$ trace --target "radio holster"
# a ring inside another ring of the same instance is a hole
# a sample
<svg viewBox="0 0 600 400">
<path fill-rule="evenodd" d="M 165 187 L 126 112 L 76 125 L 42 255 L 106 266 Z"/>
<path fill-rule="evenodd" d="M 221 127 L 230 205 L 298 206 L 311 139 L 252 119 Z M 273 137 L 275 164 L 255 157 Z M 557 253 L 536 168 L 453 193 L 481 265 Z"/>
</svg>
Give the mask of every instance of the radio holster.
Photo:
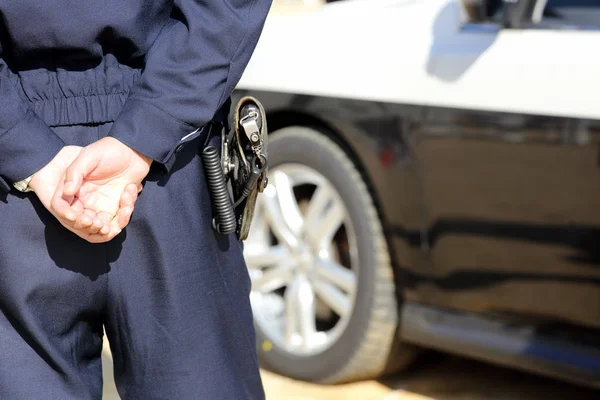
<svg viewBox="0 0 600 400">
<path fill-rule="evenodd" d="M 234 110 L 233 122 L 229 131 L 222 129 L 220 149 L 213 145 L 206 146 L 203 151 L 203 161 L 207 177 L 208 185 L 216 215 L 213 219 L 213 227 L 218 233 L 226 235 L 236 232 L 240 240 L 246 240 L 248 235 L 254 214 L 258 194 L 263 192 L 267 184 L 268 163 L 267 154 L 267 126 L 264 108 L 258 100 L 250 96 L 241 98 Z"/>
</svg>

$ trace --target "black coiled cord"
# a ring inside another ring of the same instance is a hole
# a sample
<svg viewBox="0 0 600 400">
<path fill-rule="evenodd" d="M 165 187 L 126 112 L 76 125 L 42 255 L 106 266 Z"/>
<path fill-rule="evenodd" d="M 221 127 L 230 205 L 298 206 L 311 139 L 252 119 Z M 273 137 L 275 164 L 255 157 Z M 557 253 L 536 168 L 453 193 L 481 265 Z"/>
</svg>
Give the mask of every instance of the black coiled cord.
<svg viewBox="0 0 600 400">
<path fill-rule="evenodd" d="M 219 153 L 215 146 L 207 146 L 203 151 L 203 162 L 207 178 L 209 188 L 216 211 L 217 215 L 213 223 L 215 229 L 220 233 L 226 235 L 235 232 L 237 227 L 237 222 L 233 206 L 227 188 L 224 175 L 221 167 L 221 163 Z"/>
</svg>

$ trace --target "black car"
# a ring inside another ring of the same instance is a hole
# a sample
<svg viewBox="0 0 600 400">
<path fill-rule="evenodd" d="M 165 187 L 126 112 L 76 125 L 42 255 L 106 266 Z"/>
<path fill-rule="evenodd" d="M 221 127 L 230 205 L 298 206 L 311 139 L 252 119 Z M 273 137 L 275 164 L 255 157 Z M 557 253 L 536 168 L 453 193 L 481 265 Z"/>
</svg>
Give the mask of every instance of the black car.
<svg viewBox="0 0 600 400">
<path fill-rule="evenodd" d="M 301 13 L 272 15 L 235 96 L 250 94 L 261 100 L 268 113 L 270 180 L 266 191 L 261 195 L 245 254 L 253 285 L 251 295 L 262 363 L 279 373 L 302 380 L 335 383 L 374 377 L 409 366 L 421 349 L 431 348 L 507 365 L 592 386 L 600 386 L 600 79 L 600 1 L 535 1 L 381 0 L 346 0 Z"/>
</svg>

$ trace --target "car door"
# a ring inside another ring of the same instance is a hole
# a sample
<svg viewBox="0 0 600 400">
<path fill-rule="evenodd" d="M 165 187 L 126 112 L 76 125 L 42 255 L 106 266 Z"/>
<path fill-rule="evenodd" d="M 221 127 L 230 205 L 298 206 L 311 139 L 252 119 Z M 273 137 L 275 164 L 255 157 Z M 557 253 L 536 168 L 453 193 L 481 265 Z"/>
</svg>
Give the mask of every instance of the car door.
<svg viewBox="0 0 600 400">
<path fill-rule="evenodd" d="M 505 15 L 505 6 L 522 0 L 499 2 L 466 0 L 445 2 L 433 27 L 434 37 L 427 67 L 429 75 L 436 81 L 436 102 L 443 106 L 425 107 L 421 121 L 415 127 L 422 172 L 425 237 L 431 268 L 411 278 L 419 283 L 419 301 L 447 308 L 515 317 L 535 317 L 547 321 L 600 327 L 600 171 L 599 167 L 600 111 L 598 104 L 600 60 L 600 0 L 550 0 L 531 3 L 524 19 L 517 24 Z"/>
</svg>

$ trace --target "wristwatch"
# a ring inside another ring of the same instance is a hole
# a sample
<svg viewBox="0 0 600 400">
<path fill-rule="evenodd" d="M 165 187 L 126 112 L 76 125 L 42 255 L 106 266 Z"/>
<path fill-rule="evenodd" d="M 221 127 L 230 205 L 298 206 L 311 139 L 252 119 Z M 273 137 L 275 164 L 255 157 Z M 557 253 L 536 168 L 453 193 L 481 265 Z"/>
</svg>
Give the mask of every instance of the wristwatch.
<svg viewBox="0 0 600 400">
<path fill-rule="evenodd" d="M 21 192 L 31 192 L 34 190 L 29 186 L 30 180 L 31 182 L 33 175 L 29 177 L 24 179 L 18 182 L 13 183 L 14 187 Z"/>
</svg>

